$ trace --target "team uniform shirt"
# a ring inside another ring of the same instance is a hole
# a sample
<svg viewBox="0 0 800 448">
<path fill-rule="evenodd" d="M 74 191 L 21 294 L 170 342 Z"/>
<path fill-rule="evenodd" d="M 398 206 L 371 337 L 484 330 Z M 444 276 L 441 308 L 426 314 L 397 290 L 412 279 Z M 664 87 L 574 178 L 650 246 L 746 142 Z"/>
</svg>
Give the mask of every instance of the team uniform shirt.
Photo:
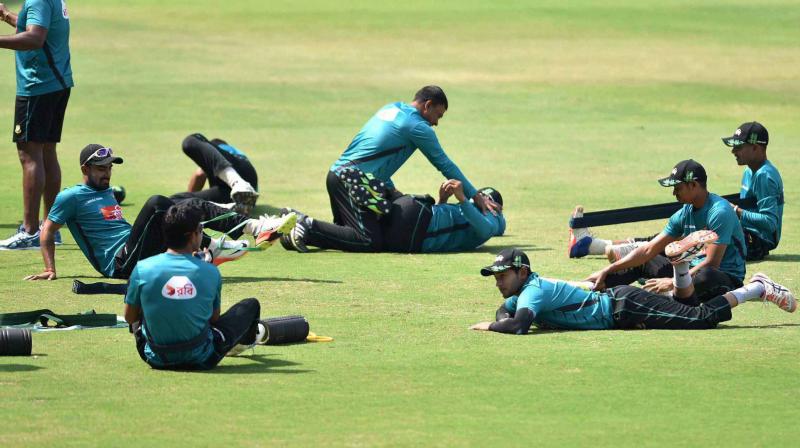
<svg viewBox="0 0 800 448">
<path fill-rule="evenodd" d="M 467 197 L 474 197 L 477 191 L 460 170 L 449 158 L 442 148 L 435 133 L 429 123 L 424 119 L 416 108 L 400 101 L 383 107 L 370 119 L 354 138 L 346 150 L 332 166 L 331 172 L 346 167 L 355 167 L 384 181 L 390 188 L 394 188 L 391 177 L 408 159 L 418 147 L 425 156 L 446 178 L 459 180 L 463 183 L 464 191 Z"/>
<path fill-rule="evenodd" d="M 15 52 L 16 60 L 17 96 L 37 96 L 73 87 L 72 71 L 70 61 L 69 39 L 70 25 L 65 0 L 25 0 L 18 16 L 17 25 L 17 33 L 24 32 L 29 25 L 36 25 L 47 29 L 47 35 L 43 47 L 39 49 Z"/>
<path fill-rule="evenodd" d="M 248 158 L 245 153 L 237 148 L 233 146 L 226 143 L 221 143 L 214 146 L 219 150 L 225 152 L 231 155 L 246 159 Z"/>
<path fill-rule="evenodd" d="M 687 204 L 671 216 L 663 232 L 674 238 L 682 238 L 695 231 L 706 229 L 714 231 L 718 236 L 717 244 L 727 244 L 719 269 L 743 281 L 745 274 L 745 267 L 746 247 L 742 227 L 737 216 L 729 202 L 715 194 L 709 193 L 708 198 L 702 208 L 694 209 L 693 205 Z M 690 262 L 694 266 L 703 261 L 705 257 L 701 256 Z"/>
<path fill-rule="evenodd" d="M 534 316 L 534 325 L 540 328 L 553 329 L 588 330 L 614 329 L 614 325 L 611 299 L 606 292 L 594 292 L 586 291 L 560 280 L 552 281 L 540 278 L 538 274 L 532 272 L 518 295 L 510 296 L 504 303 L 505 309 L 513 315 L 522 308 L 528 308 Z"/>
<path fill-rule="evenodd" d="M 740 194 L 740 198 L 755 198 L 757 202 L 756 207 L 742 210 L 741 223 L 743 228 L 775 248 L 780 241 L 784 206 L 784 191 L 782 179 L 776 167 L 767 160 L 755 173 L 748 167 L 744 169 Z"/>
<path fill-rule="evenodd" d="M 151 350 L 149 340 L 155 344 L 168 346 L 187 342 L 199 336 L 204 331 L 208 332 L 206 340 L 193 349 L 169 354 L 169 364 L 202 364 L 214 353 L 213 334 L 208 322 L 215 310 L 221 307 L 221 276 L 217 267 L 187 254 L 163 253 L 138 262 L 131 275 L 125 301 L 129 305 L 141 307 L 144 318 L 144 333 L 148 341 L 144 350 L 149 363 L 158 366 L 165 366 L 160 357 Z"/>
<path fill-rule="evenodd" d="M 466 201 L 457 205 L 453 204 L 438 204 L 432 206 L 432 216 L 427 229 L 427 233 L 421 248 L 421 252 L 444 252 L 470 250 L 478 247 L 486 242 L 493 236 L 503 235 L 506 225 L 505 219 L 500 212 L 496 217 L 491 212 L 481 213 L 471 201 Z"/>
<path fill-rule="evenodd" d="M 114 258 L 119 249 L 124 246 L 131 232 L 131 225 L 124 220 L 121 208 L 115 199 L 111 187 L 104 190 L 96 190 L 86 185 L 77 185 L 59 192 L 48 215 L 49 220 L 61 225 L 66 224 L 83 253 L 97 271 L 108 277 L 114 276 Z"/>
</svg>

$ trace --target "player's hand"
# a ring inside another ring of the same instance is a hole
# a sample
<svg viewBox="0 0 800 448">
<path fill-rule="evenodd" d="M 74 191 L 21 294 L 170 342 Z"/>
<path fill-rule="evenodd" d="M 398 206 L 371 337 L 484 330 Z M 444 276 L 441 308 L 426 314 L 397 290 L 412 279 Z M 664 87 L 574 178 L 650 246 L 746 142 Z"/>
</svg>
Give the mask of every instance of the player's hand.
<svg viewBox="0 0 800 448">
<path fill-rule="evenodd" d="M 470 330 L 483 331 L 489 331 L 490 329 L 491 322 L 480 322 L 470 327 Z"/>
<path fill-rule="evenodd" d="M 475 205 L 480 209 L 482 213 L 490 212 L 496 217 L 502 210 L 502 206 L 494 201 L 489 197 L 479 192 L 472 198 Z"/>
<path fill-rule="evenodd" d="M 445 204 L 452 194 L 452 192 L 447 190 L 448 184 L 449 185 L 448 181 L 444 181 L 440 186 L 438 196 L 439 194 L 439 198 L 438 203 L 441 204 Z"/>
<path fill-rule="evenodd" d="M 27 281 L 46 280 L 55 280 L 57 277 L 56 272 L 48 270 L 43 272 L 39 274 L 33 274 L 27 276 L 23 279 Z"/>
<path fill-rule="evenodd" d="M 606 289 L 605 280 L 607 276 L 607 272 L 603 269 L 592 274 L 584 280 L 586 281 L 594 283 L 593 290 L 598 291 Z"/>
<path fill-rule="evenodd" d="M 648 279 L 643 286 L 643 289 L 650 292 L 659 294 L 667 292 L 671 290 L 673 286 L 672 279 L 668 278 L 659 278 L 657 279 Z"/>
</svg>

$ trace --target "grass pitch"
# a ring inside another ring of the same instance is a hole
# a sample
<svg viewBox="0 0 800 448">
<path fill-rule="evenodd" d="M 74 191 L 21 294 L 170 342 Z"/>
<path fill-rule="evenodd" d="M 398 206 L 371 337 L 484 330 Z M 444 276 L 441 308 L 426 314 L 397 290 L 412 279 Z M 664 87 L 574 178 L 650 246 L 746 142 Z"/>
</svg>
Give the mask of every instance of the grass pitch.
<svg viewBox="0 0 800 448">
<path fill-rule="evenodd" d="M 505 197 L 508 234 L 471 253 L 440 255 L 359 255 L 330 252 L 295 254 L 278 247 L 223 266 L 223 308 L 250 295 L 260 299 L 266 315 L 304 314 L 315 332 L 337 338 L 334 343 L 258 348 L 252 357 L 226 360 L 209 373 L 154 372 L 141 362 L 125 329 L 35 334 L 33 358 L 0 358 L 0 446 L 36 445 L 54 440 L 69 445 L 381 446 L 386 445 L 658 445 L 791 446 L 797 439 L 798 316 L 750 303 L 734 310 L 734 320 L 711 332 L 629 331 L 543 333 L 517 337 L 466 331 L 469 324 L 492 317 L 500 299 L 491 281 L 477 275 L 498 249 L 517 245 L 527 250 L 536 271 L 552 277 L 582 278 L 603 265 L 602 259 L 566 259 L 567 217 L 577 202 L 592 210 L 668 201 L 671 194 L 654 181 L 689 156 L 706 165 L 711 192 L 738 192 L 741 171 L 719 139 L 744 121 L 759 120 L 771 131 L 770 157 L 784 175 L 787 201 L 782 244 L 769 261 L 748 266 L 749 274 L 762 270 L 800 291 L 797 194 L 800 88 L 798 52 L 800 4 L 791 1 L 541 2 L 278 2 L 144 1 L 117 3 L 90 0 L 70 3 L 75 81 L 59 152 L 65 187 L 79 182 L 78 151 L 90 141 L 110 145 L 126 159 L 111 181 L 129 189 L 125 215 L 131 222 L 148 195 L 181 191 L 194 167 L 180 152 L 180 140 L 191 131 L 220 136 L 247 151 L 259 171 L 265 211 L 288 204 L 325 220 L 330 217 L 324 180 L 327 169 L 370 115 L 385 103 L 409 98 L 422 84 L 439 83 L 449 95 L 450 107 L 437 132 L 446 150 L 476 185 L 494 185 Z M 57 250 L 58 281 L 26 284 L 21 277 L 42 270 L 38 252 L 0 253 L 0 312 L 48 307 L 62 314 L 87 310 L 122 313 L 120 296 L 76 296 L 70 292 L 71 279 L 99 280 L 66 232 L 66 244 Z M 7 156 L 0 160 L 0 231 L 10 234 L 21 219 L 20 171 L 10 139 L 14 85 L 12 52 L 1 52 L 0 89 L 7 94 L 0 122 L 8 124 Z M 393 179 L 403 192 L 434 192 L 442 177 L 418 154 Z M 615 238 L 658 231 L 664 223 L 651 222 L 597 230 Z"/>
</svg>

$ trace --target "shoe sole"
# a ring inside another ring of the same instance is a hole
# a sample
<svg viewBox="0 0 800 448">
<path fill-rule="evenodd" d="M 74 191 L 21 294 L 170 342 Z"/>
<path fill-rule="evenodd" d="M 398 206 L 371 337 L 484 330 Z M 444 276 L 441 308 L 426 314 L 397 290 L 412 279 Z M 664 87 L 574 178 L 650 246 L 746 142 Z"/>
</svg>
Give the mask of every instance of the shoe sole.
<svg viewBox="0 0 800 448">
<path fill-rule="evenodd" d="M 42 246 L 30 246 L 28 247 L 14 248 L 4 247 L 0 247 L 0 251 L 4 251 L 25 250 L 40 250 Z"/>
<path fill-rule="evenodd" d="M 696 258 L 701 252 L 705 246 L 718 240 L 718 235 L 712 231 L 697 231 L 680 240 L 670 243 L 665 249 L 665 255 L 669 258 L 672 263 L 678 263 Z M 681 257 L 687 252 L 691 252 L 684 257 Z"/>
<path fill-rule="evenodd" d="M 285 216 L 290 217 L 278 228 L 269 232 L 263 232 L 257 237 L 255 246 L 260 247 L 264 244 L 271 245 L 280 238 L 280 236 L 290 231 L 296 224 L 297 216 L 293 214 Z"/>
<path fill-rule="evenodd" d="M 361 207 L 366 208 L 380 215 L 389 213 L 391 205 L 385 198 L 388 191 L 385 182 L 359 170 L 348 168 L 339 173 L 340 180 L 345 184 L 352 199 Z"/>
<path fill-rule="evenodd" d="M 250 210 L 254 207 L 259 196 L 259 192 L 241 191 L 240 192 L 232 193 L 231 197 L 237 206 L 250 208 Z"/>
</svg>

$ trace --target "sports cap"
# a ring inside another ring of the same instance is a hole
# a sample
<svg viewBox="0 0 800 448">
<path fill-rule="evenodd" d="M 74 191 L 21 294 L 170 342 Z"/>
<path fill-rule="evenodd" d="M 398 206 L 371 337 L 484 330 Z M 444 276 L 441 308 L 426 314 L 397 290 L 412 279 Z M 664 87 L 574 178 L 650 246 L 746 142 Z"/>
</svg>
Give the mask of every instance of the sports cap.
<svg viewBox="0 0 800 448">
<path fill-rule="evenodd" d="M 80 157 L 80 166 L 91 165 L 102 165 L 119 164 L 123 163 L 123 159 L 119 157 L 113 156 L 113 152 L 111 148 L 96 144 L 89 144 L 81 150 Z"/>
<path fill-rule="evenodd" d="M 512 268 L 520 268 L 524 266 L 530 268 L 530 263 L 527 255 L 522 250 L 515 248 L 502 250 L 495 258 L 494 263 L 481 269 L 480 273 L 483 276 L 490 276 L 496 273 L 503 272 Z"/>
<path fill-rule="evenodd" d="M 722 140 L 726 146 L 731 147 L 742 145 L 747 143 L 754 144 L 768 145 L 769 137 L 767 129 L 761 124 L 755 121 L 742 124 L 735 130 L 733 135 L 729 137 L 723 137 Z"/>
<path fill-rule="evenodd" d="M 684 160 L 675 165 L 669 176 L 658 180 L 659 184 L 664 187 L 672 187 L 678 184 L 696 181 L 703 183 L 707 182 L 707 175 L 704 167 L 693 159 L 687 159 L 689 160 Z"/>
</svg>

